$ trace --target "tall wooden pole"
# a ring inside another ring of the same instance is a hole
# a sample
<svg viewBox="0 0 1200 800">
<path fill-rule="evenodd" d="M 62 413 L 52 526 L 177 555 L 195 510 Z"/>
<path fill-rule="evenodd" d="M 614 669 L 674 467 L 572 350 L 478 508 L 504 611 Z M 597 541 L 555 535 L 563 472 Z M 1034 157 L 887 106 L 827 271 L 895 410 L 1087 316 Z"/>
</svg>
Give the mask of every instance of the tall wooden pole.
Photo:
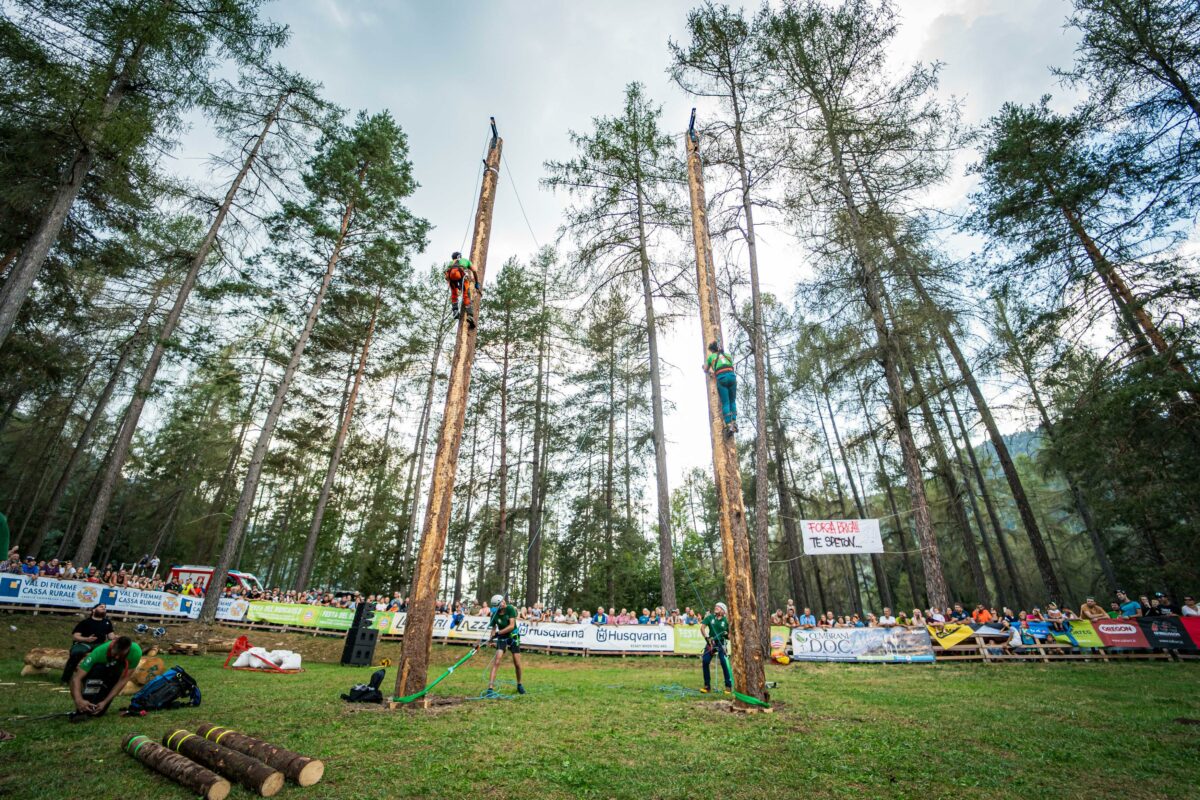
<svg viewBox="0 0 1200 800">
<path fill-rule="evenodd" d="M 715 381 L 708 379 L 707 392 L 719 526 L 724 556 L 724 573 L 730 619 L 730 657 L 735 688 L 739 693 L 766 700 L 764 665 L 750 557 L 750 548 L 736 444 L 733 436 L 726 436 L 721 407 Z M 699 149 L 699 138 L 694 129 L 694 109 L 687 137 L 687 159 L 702 336 L 702 354 L 707 352 L 709 342 L 722 342 L 719 300 L 716 288 Z M 759 480 L 767 480 L 767 475 L 760 475 Z"/>
<path fill-rule="evenodd" d="M 425 687 L 431 650 L 435 608 L 448 529 L 459 450 L 464 429 L 469 386 L 476 347 L 476 329 L 464 323 L 469 314 L 464 313 L 459 322 L 440 433 L 433 466 L 430 492 L 413 580 L 395 690 L 396 696 L 406 696 L 419 692 Z M 501 157 L 502 142 L 491 119 L 493 136 L 487 155 L 475 222 L 470 256 L 478 287 L 483 285 Z M 480 315 L 481 292 L 476 288 L 472 301 L 476 319 Z"/>
</svg>

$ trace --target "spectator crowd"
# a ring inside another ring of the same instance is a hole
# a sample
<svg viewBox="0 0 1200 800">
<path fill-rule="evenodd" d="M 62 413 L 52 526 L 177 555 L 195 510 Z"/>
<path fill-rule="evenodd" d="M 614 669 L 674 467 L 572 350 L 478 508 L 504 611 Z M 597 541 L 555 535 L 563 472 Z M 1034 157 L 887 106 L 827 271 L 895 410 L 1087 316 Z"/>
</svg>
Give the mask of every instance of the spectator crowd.
<svg viewBox="0 0 1200 800">
<path fill-rule="evenodd" d="M 936 631 L 955 624 L 989 624 L 1003 631 L 1027 629 L 1029 623 L 1045 623 L 1050 631 L 1065 631 L 1072 620 L 1098 621 L 1123 618 L 1174 616 L 1200 617 L 1200 607 L 1190 594 L 1177 604 L 1164 592 L 1134 597 L 1119 589 L 1107 608 L 1090 595 L 1077 610 L 1051 602 L 1025 610 L 976 604 L 969 612 L 962 602 L 946 608 L 913 608 L 910 613 L 886 607 L 877 615 L 871 612 L 840 614 L 828 610 L 818 615 L 809 607 L 798 608 L 792 599 L 769 616 L 772 625 L 803 629 L 929 627 Z M 132 566 L 76 567 L 70 560 L 22 558 L 14 547 L 0 571 L 4 573 L 80 581 L 114 587 L 174 593 L 187 596 L 203 597 L 207 588 L 202 580 L 175 581 L 169 574 L 159 577 L 160 559 L 146 555 Z M 539 603 L 518 608 L 519 621 L 606 625 L 696 625 L 706 611 L 663 607 L 634 609 L 598 606 L 595 610 L 552 607 Z M 407 612 L 409 600 L 398 591 L 390 595 L 318 590 L 251 589 L 229 582 L 223 595 L 253 601 L 349 608 L 365 602 L 378 611 Z M 438 600 L 435 612 L 452 616 L 455 627 L 468 615 L 488 616 L 491 610 L 481 602 L 453 602 Z"/>
</svg>

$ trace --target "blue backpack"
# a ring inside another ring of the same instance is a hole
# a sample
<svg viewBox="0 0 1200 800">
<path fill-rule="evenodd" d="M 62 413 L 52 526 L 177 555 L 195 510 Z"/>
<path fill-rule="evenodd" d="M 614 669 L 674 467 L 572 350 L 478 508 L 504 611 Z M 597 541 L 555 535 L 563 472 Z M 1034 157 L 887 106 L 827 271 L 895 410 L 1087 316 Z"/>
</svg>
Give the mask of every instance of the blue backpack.
<svg viewBox="0 0 1200 800">
<path fill-rule="evenodd" d="M 129 712 L 138 714 L 150 711 L 165 710 L 186 705 L 199 706 L 201 702 L 201 693 L 196 681 L 180 667 L 175 666 L 150 681 L 131 698 Z"/>
</svg>

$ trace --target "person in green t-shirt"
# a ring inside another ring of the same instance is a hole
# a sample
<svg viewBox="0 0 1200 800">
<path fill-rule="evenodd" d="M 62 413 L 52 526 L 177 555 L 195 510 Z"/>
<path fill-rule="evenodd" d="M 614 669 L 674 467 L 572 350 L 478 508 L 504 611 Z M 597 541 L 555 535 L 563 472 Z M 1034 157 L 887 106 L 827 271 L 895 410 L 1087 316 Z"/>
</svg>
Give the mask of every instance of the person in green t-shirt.
<svg viewBox="0 0 1200 800">
<path fill-rule="evenodd" d="M 703 693 L 709 693 L 711 689 L 710 664 L 714 657 L 719 659 L 724 678 L 725 694 L 731 694 L 732 682 L 725 654 L 729 630 L 729 621 L 727 617 L 727 606 L 722 602 L 718 602 L 712 612 L 702 619 L 701 629 L 707 643 L 702 659 L 702 667 L 704 682 Z"/>
<path fill-rule="evenodd" d="M 81 660 L 71 680 L 70 688 L 76 710 L 71 716 L 71 721 L 84 721 L 90 717 L 100 716 L 106 713 L 113 699 L 119 694 L 132 675 L 142 657 L 142 648 L 128 637 L 122 636 L 96 647 Z"/>
<path fill-rule="evenodd" d="M 494 697 L 496 673 L 505 651 L 511 652 L 516 675 L 518 693 L 523 695 L 527 692 L 523 686 L 523 677 L 520 653 L 520 633 L 517 620 L 518 616 L 517 610 L 501 595 L 497 594 L 491 598 L 490 606 L 491 618 L 489 626 L 493 631 L 490 641 L 495 640 L 497 651 L 491 665 L 487 695 Z"/>
<path fill-rule="evenodd" d="M 732 359 L 720 347 L 716 341 L 709 344 L 709 353 L 706 359 L 704 367 L 705 372 L 713 376 L 716 382 L 727 436 L 737 432 L 736 390 L 737 380 Z"/>
</svg>

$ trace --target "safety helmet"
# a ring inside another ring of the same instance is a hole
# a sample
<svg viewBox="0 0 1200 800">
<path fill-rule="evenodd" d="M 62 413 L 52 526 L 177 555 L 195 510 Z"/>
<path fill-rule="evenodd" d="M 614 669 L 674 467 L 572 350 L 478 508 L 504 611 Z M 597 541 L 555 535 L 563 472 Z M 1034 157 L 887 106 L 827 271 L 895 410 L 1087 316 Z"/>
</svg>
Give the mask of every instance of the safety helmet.
<svg viewBox="0 0 1200 800">
<path fill-rule="evenodd" d="M 453 252 L 451 256 L 452 260 L 457 259 L 461 257 L 461 252 L 456 251 L 454 252 Z"/>
<path fill-rule="evenodd" d="M 504 599 L 503 595 L 499 594 L 495 594 L 491 599 L 489 605 L 497 608 Z"/>
<path fill-rule="evenodd" d="M 728 613 L 728 608 L 724 602 L 718 602 L 715 607 L 723 612 Z"/>
</svg>

